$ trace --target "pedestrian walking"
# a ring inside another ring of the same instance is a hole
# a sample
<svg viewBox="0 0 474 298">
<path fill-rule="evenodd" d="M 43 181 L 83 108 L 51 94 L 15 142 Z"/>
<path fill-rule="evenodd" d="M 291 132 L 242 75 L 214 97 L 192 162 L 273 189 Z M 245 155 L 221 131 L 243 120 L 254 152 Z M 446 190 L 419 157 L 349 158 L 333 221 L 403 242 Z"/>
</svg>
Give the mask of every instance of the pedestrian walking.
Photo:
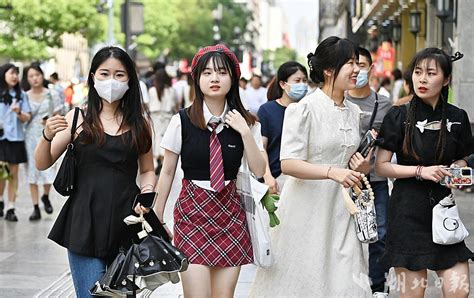
<svg viewBox="0 0 474 298">
<path fill-rule="evenodd" d="M 393 104 L 394 103 L 396 103 L 399 99 L 402 92 L 403 86 L 403 77 L 402 73 L 400 69 L 397 68 L 392 71 L 393 80 L 392 97 Z"/>
<path fill-rule="evenodd" d="M 62 114 L 64 114 L 67 112 L 66 109 L 65 94 L 65 90 L 61 84 L 59 80 L 58 74 L 55 72 L 49 76 L 50 86 L 47 87 L 56 91 L 58 95 L 57 100 L 57 104 L 62 106 L 60 111 L 58 111 Z"/>
<path fill-rule="evenodd" d="M 357 88 L 347 91 L 345 95 L 347 100 L 359 106 L 362 111 L 361 118 L 361 138 L 368 130 L 373 129 L 378 132 L 385 116 L 392 105 L 392 100 L 384 95 L 378 94 L 370 88 L 368 83 L 372 74 L 374 65 L 373 64 L 370 52 L 366 48 L 358 47 L 360 71 L 357 78 Z M 386 277 L 388 273 L 378 262 L 385 250 L 385 238 L 386 232 L 389 197 L 389 191 L 387 178 L 377 176 L 374 171 L 375 157 L 373 153 L 370 163 L 372 168 L 368 177 L 375 196 L 375 203 L 377 222 L 378 241 L 374 243 L 369 244 L 369 275 L 371 282 L 371 287 L 375 297 L 381 298 L 387 296 L 388 288 L 385 287 Z M 372 124 L 370 122 L 375 112 L 375 117 Z"/>
<path fill-rule="evenodd" d="M 171 119 L 171 118 L 176 111 L 176 107 L 178 99 L 175 89 L 171 87 L 171 79 L 164 68 L 163 68 L 156 71 L 154 78 L 153 85 L 149 90 L 149 105 L 148 105 L 153 125 L 153 132 L 154 136 L 153 147 L 153 156 L 157 162 L 156 174 L 159 175 L 162 165 L 164 151 L 160 147 L 161 141 Z"/>
<path fill-rule="evenodd" d="M 151 147 L 151 126 L 141 100 L 139 83 L 133 62 L 127 53 L 118 47 L 104 47 L 93 58 L 88 78 L 88 85 L 90 90 L 84 116 L 79 113 L 76 133 L 74 137 L 74 154 L 76 161 L 74 191 L 64 205 L 48 237 L 67 249 L 70 269 L 77 297 L 90 297 L 89 291 L 105 271 L 107 263 L 113 260 L 118 253 L 120 246 L 130 246 L 131 235 L 123 219 L 132 213 L 132 204 L 136 194 L 153 191 L 155 183 Z M 51 167 L 65 150 L 70 140 L 74 111 L 70 111 L 65 117 L 58 115 L 49 118 L 35 152 L 36 167 L 41 170 Z M 140 186 L 136 182 L 138 169 Z"/>
<path fill-rule="evenodd" d="M 260 106 L 268 101 L 267 96 L 267 88 L 262 86 L 262 78 L 258 75 L 254 74 L 251 79 L 250 83 L 247 87 L 244 92 L 245 98 L 245 102 L 244 106 L 248 107 L 248 110 L 255 115 L 256 115 Z"/>
<path fill-rule="evenodd" d="M 43 185 L 43 194 L 41 198 L 46 213 L 50 214 L 54 211 L 49 198 L 50 189 L 55 177 L 55 169 L 52 167 L 44 171 L 39 171 L 36 167 L 34 156 L 34 152 L 38 142 L 41 138 L 46 120 L 54 115 L 60 115 L 63 109 L 59 95 L 55 90 L 51 90 L 45 87 L 44 73 L 38 64 L 33 64 L 25 69 L 24 74 L 27 84 L 26 88 L 31 110 L 31 119 L 26 126 L 26 137 L 25 141 L 28 160 L 27 167 L 27 175 L 33 206 L 33 211 L 29 219 L 33 221 L 41 219 L 41 212 L 39 208 L 39 192 L 38 185 Z"/>
<path fill-rule="evenodd" d="M 31 111 L 27 96 L 20 88 L 19 71 L 15 65 L 8 63 L 0 67 L 0 161 L 8 163 L 12 178 L 8 182 L 8 201 L 6 207 L 5 219 L 14 222 L 18 221 L 15 211 L 15 204 L 18 185 L 18 165 L 27 161 L 27 155 L 25 145 L 24 123 L 28 122 L 31 118 Z M 6 184 L 6 180 L 0 180 L 0 216 L 3 216 L 5 207 L 3 197 Z"/>
<path fill-rule="evenodd" d="M 389 92 L 390 88 L 391 82 L 389 78 L 385 77 L 386 78 L 383 78 L 380 84 L 380 89 L 379 87 L 378 93 L 386 97 L 390 98 L 391 97 L 390 90 Z"/>
<path fill-rule="evenodd" d="M 299 101 L 306 95 L 308 88 L 307 82 L 308 80 L 307 71 L 304 66 L 294 61 L 290 61 L 282 64 L 279 68 L 276 76 L 269 85 L 267 96 L 269 101 L 260 107 L 257 114 L 261 125 L 262 142 L 265 149 L 265 156 L 267 159 L 267 168 L 263 179 L 268 186 L 271 193 L 279 193 L 284 185 L 285 177 L 281 171 L 280 158 L 281 138 L 284 116 L 286 108 L 291 104 Z"/>
<path fill-rule="evenodd" d="M 447 102 L 448 88 L 452 72 L 452 58 L 440 49 L 434 48 L 426 48 L 416 54 L 411 63 L 411 70 L 414 87 L 414 95 L 409 104 L 391 107 L 384 120 L 378 138 L 379 149 L 376 160 L 376 170 L 378 175 L 396 178 L 392 192 L 389 208 L 386 249 L 381 261 L 387 268 L 394 267 L 402 297 L 423 297 L 427 284 L 427 268 L 436 272 L 441 280 L 443 297 L 468 297 L 470 278 L 468 260 L 473 259 L 474 255 L 466 246 L 464 241 L 450 245 L 434 244 L 432 236 L 432 217 L 433 207 L 442 199 L 451 193 L 450 189 L 438 183 L 449 173 L 444 167 L 452 165 L 466 166 L 464 158 L 473 153 L 474 148 L 468 115 L 465 111 Z M 389 161 L 396 152 L 398 164 L 393 164 Z"/>
<path fill-rule="evenodd" d="M 371 295 L 367 274 L 367 261 L 364 257 L 362 244 L 357 237 L 353 218 L 345 207 L 341 185 L 347 187 L 360 183 L 361 173 L 369 173 L 369 157 L 365 159 L 355 152 L 360 141 L 359 127 L 361 110 L 356 105 L 344 99 L 344 91 L 355 88 L 359 69 L 357 48 L 351 41 L 333 36 L 321 41 L 314 54 L 310 53 L 308 59 L 311 80 L 316 83 L 322 83 L 322 87 L 298 102 L 287 107 L 284 118 L 280 156 L 282 172 L 289 176 L 282 192 L 278 211 L 282 224 L 271 232 L 273 250 L 276 256 L 276 264 L 268 269 L 258 268 L 250 293 L 251 297 L 270 296 L 307 297 L 366 297 Z M 352 169 L 347 168 L 349 163 Z"/>
<path fill-rule="evenodd" d="M 188 270 L 181 274 L 184 293 L 184 297 L 233 297 L 241 266 L 253 262 L 252 248 L 244 211 L 236 187 L 236 178 L 244 153 L 250 169 L 258 177 L 264 176 L 265 164 L 259 126 L 254 117 L 244 109 L 239 96 L 238 82 L 240 77 L 239 63 L 235 55 L 226 47 L 222 45 L 204 47 L 195 56 L 192 62 L 192 74 L 196 91 L 194 103 L 173 117 L 160 144 L 165 150 L 163 167 L 157 187 L 158 197 L 156 207 L 157 216 L 162 220 L 165 206 L 172 184 L 179 156 L 184 174 L 182 188 L 174 209 L 174 243 L 188 258 L 190 264 Z"/>
<path fill-rule="evenodd" d="M 405 95 L 398 100 L 398 101 L 393 104 L 399 106 L 406 104 L 413 98 L 414 91 L 413 88 L 412 73 L 410 70 L 406 70 L 403 76 L 403 90 L 402 94 Z"/>
</svg>

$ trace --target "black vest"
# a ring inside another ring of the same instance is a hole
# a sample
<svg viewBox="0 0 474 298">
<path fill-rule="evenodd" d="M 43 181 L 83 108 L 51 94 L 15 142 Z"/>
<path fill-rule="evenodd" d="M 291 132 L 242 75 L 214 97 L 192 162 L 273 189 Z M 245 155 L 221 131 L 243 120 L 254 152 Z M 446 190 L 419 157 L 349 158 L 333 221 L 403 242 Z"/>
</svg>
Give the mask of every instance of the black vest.
<svg viewBox="0 0 474 298">
<path fill-rule="evenodd" d="M 182 109 L 179 113 L 181 121 L 182 144 L 181 149 L 181 164 L 184 174 L 184 178 L 190 180 L 210 180 L 210 141 L 211 131 L 208 129 L 203 130 L 193 125 L 190 120 L 187 114 L 188 109 Z M 221 145 L 223 160 L 225 180 L 231 180 L 236 179 L 243 155 L 244 148 L 242 139 L 240 134 L 230 127 L 224 126 L 224 129 L 217 135 Z"/>
</svg>

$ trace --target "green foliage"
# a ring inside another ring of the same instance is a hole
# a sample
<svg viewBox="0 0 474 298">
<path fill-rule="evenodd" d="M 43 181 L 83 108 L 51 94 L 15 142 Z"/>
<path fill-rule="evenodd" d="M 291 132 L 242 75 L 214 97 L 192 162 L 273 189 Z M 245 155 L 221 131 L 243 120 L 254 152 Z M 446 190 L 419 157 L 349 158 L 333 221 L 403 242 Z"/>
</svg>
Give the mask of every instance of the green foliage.
<svg viewBox="0 0 474 298">
<path fill-rule="evenodd" d="M 153 60 L 161 54 L 169 52 L 169 57 L 177 59 L 182 58 L 191 59 L 200 47 L 210 45 L 214 43 L 212 29 L 214 22 L 212 15 L 212 10 L 216 8 L 218 3 L 223 4 L 223 15 L 220 25 L 221 40 L 230 46 L 234 46 L 233 41 L 236 40 L 234 34 L 234 27 L 239 27 L 243 32 L 250 17 L 250 12 L 243 6 L 235 3 L 231 0 L 171 0 L 141 0 L 145 7 L 144 11 L 145 33 L 138 36 L 137 40 L 138 48 L 144 55 Z"/>
<path fill-rule="evenodd" d="M 96 8 L 97 0 L 20 0 L 10 1 L 4 0 L 0 2 L 0 6 L 10 5 L 11 9 L 0 9 L 0 20 L 1 24 L 0 35 L 0 55 L 15 59 L 38 59 L 47 58 L 48 55 L 47 48 L 60 46 L 61 42 L 60 36 L 64 33 L 74 33 L 79 32 L 86 38 L 91 41 L 98 39 L 103 33 L 101 24 L 103 24 L 102 15 L 98 14 Z"/>
<path fill-rule="evenodd" d="M 61 46 L 60 36 L 64 33 L 81 33 L 91 44 L 97 40 L 105 41 L 107 28 L 107 13 L 98 13 L 96 6 L 100 0 L 0 0 L 0 6 L 10 5 L 12 10 L 0 9 L 0 56 L 16 59 L 43 59 L 48 58 L 48 48 Z M 154 60 L 160 55 L 167 54 L 174 59 L 184 58 L 191 59 L 200 47 L 214 44 L 212 28 L 214 24 L 212 13 L 219 3 L 223 5 L 223 15 L 220 25 L 221 41 L 231 47 L 236 47 L 239 42 L 234 33 L 234 28 L 239 27 L 243 34 L 252 14 L 243 5 L 237 4 L 232 0 L 133 0 L 144 4 L 144 16 L 145 32 L 137 37 L 135 41 L 140 51 L 147 57 Z M 120 27 L 120 7 L 124 0 L 114 0 L 114 6 L 115 24 L 114 22 L 115 37 L 119 43 L 123 44 L 125 39 Z"/>
<path fill-rule="evenodd" d="M 273 61 L 272 66 L 273 64 L 273 70 L 277 70 L 282 64 L 288 61 L 296 61 L 298 60 L 297 53 L 294 49 L 292 49 L 285 47 L 281 47 L 274 50 L 265 50 L 263 54 L 263 57 L 264 61 Z M 305 65 L 304 62 L 303 65 Z"/>
</svg>

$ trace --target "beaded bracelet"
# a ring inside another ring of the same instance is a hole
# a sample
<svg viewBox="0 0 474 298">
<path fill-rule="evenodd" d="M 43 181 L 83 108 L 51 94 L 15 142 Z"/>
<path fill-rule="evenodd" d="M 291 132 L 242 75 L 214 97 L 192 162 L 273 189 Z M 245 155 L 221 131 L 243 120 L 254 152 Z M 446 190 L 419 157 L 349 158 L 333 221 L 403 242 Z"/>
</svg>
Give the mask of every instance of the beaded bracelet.
<svg viewBox="0 0 474 298">
<path fill-rule="evenodd" d="M 367 206 L 373 202 L 375 198 L 375 195 L 368 179 L 364 174 L 361 174 L 362 178 L 362 180 L 367 190 L 368 196 L 369 201 L 364 201 L 360 202 L 365 206 Z M 362 191 L 356 184 L 355 186 L 354 184 L 353 189 L 358 197 L 362 192 Z"/>
</svg>

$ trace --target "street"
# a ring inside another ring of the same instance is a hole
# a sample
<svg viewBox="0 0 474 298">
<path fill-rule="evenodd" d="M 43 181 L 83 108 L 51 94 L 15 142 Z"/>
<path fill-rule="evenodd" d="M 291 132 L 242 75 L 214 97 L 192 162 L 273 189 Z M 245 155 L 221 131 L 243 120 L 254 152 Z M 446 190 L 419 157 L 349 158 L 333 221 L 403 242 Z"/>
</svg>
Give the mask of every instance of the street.
<svg viewBox="0 0 474 298">
<path fill-rule="evenodd" d="M 28 218 L 32 211 L 31 203 L 28 186 L 25 182 L 24 168 L 20 166 L 20 179 L 19 194 L 17 202 L 17 214 L 20 221 L 13 223 L 0 219 L 0 297 L 75 297 L 71 278 L 69 273 L 66 250 L 53 242 L 47 239 L 47 235 L 65 199 L 59 195 L 53 190 L 51 194 L 51 200 L 55 209 L 52 215 L 48 215 L 42 210 L 42 220 L 35 222 L 30 222 Z M 467 194 L 463 192 L 458 192 L 457 200 L 463 221 L 469 231 L 474 231 L 474 206 L 471 202 L 474 198 L 474 194 Z M 236 297 L 247 297 L 252 282 L 255 274 L 256 266 L 248 265 L 243 267 L 236 290 Z M 150 297 L 182 297 L 181 285 L 168 283 L 155 291 Z M 436 287 L 436 280 L 430 271 L 428 280 L 429 287 L 424 297 L 441 297 L 440 289 Z M 169 199 L 165 221 L 171 222 L 171 212 L 174 201 Z M 180 185 L 175 181 L 171 197 L 176 197 Z M 466 241 L 469 248 L 474 249 L 474 237 L 470 236 Z M 474 266 L 470 267 L 472 281 L 474 277 Z M 397 293 L 393 291 L 389 297 L 398 297 Z M 395 285 L 391 281 L 392 290 Z M 471 283 L 471 293 L 473 287 Z"/>
</svg>

